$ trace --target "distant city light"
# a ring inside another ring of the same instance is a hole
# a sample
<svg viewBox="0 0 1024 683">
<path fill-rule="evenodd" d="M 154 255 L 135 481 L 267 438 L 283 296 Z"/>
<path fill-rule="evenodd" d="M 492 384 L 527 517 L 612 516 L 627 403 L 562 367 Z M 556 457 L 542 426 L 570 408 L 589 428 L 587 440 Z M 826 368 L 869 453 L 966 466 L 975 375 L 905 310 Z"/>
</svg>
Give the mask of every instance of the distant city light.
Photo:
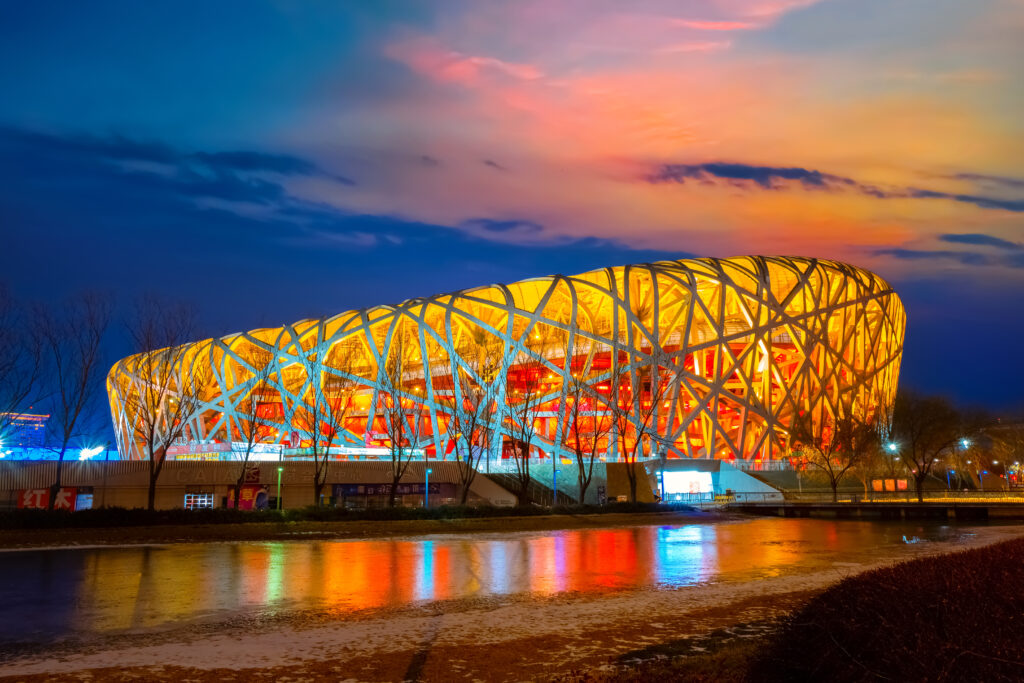
<svg viewBox="0 0 1024 683">
<path fill-rule="evenodd" d="M 970 444 L 970 440 L 965 438 L 961 440 L 961 443 L 964 448 L 968 448 Z"/>
<path fill-rule="evenodd" d="M 896 451 L 898 447 L 896 443 L 892 442 L 890 442 L 887 446 L 889 450 L 889 451 L 894 452 Z"/>
</svg>

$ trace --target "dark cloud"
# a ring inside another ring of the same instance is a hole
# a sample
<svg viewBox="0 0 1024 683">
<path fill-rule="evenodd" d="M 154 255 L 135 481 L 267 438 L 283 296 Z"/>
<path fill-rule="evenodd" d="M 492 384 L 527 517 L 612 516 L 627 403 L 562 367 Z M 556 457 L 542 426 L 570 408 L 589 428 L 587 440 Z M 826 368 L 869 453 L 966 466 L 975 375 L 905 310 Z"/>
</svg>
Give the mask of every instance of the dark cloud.
<svg viewBox="0 0 1024 683">
<path fill-rule="evenodd" d="M 704 184 L 716 185 L 721 181 L 727 184 L 750 187 L 755 186 L 771 191 L 784 190 L 796 182 L 805 189 L 832 192 L 851 192 L 879 199 L 940 199 L 969 204 L 986 209 L 1004 210 L 1014 212 L 1024 212 L 1024 200 L 1008 199 L 970 194 L 950 193 L 918 188 L 886 188 L 861 182 L 851 178 L 798 167 L 753 165 L 739 163 L 709 162 L 697 164 L 666 164 L 659 166 L 645 178 L 648 182 L 655 183 L 673 182 L 683 184 L 691 180 Z"/>
<path fill-rule="evenodd" d="M 285 175 L 316 176 L 328 178 L 345 185 L 355 185 L 354 181 L 346 177 L 326 172 L 311 161 L 290 155 L 248 151 L 228 151 L 224 152 L 200 152 L 188 155 L 184 160 L 197 162 L 212 170 L 224 173 L 253 172 L 264 172 Z"/>
<path fill-rule="evenodd" d="M 0 129 L 0 152 L 13 155 L 32 155 L 57 162 L 80 165 L 102 164 L 131 183 L 159 186 L 181 196 L 267 205 L 282 200 L 287 194 L 281 183 L 269 176 L 313 176 L 326 178 L 345 185 L 354 185 L 352 180 L 323 170 L 311 161 L 290 155 L 251 151 L 187 152 L 162 143 L 135 140 L 120 135 L 100 136 L 74 134 L 59 135 L 6 127 Z"/>
<path fill-rule="evenodd" d="M 907 261 L 947 261 L 969 266 L 999 266 L 1013 268 L 1024 268 L 1024 254 L 1000 255 L 994 255 L 968 251 L 915 249 L 903 248 L 881 248 L 871 251 L 872 255 L 889 257 Z"/>
<path fill-rule="evenodd" d="M 1000 238 L 985 234 L 977 233 L 967 233 L 963 234 L 946 234 L 940 235 L 939 239 L 944 242 L 958 244 L 964 244 L 978 246 L 987 246 L 1001 249 L 1014 251 L 1024 249 L 1024 245 Z"/>
<path fill-rule="evenodd" d="M 668 164 L 661 167 L 651 178 L 652 182 L 674 181 L 681 183 L 688 179 L 697 180 L 707 180 L 711 178 L 753 182 L 765 189 L 781 189 L 777 181 L 796 181 L 807 187 L 818 188 L 825 188 L 832 178 L 819 172 L 798 167 L 780 167 L 756 166 L 734 163 L 712 162 L 703 164 Z"/>
<path fill-rule="evenodd" d="M 543 233 L 543 226 L 537 223 L 526 220 L 497 220 L 481 218 L 467 220 L 460 225 L 470 229 L 478 229 L 485 232 L 498 233 L 509 233 L 513 232 L 517 233 L 538 234 Z"/>
<path fill-rule="evenodd" d="M 899 259 L 916 261 L 925 260 L 943 260 L 954 261 L 966 265 L 990 265 L 995 261 L 989 256 L 973 252 L 964 252 L 949 250 L 920 250 L 901 248 L 885 248 L 876 250 L 872 253 L 877 256 L 887 256 Z"/>
<path fill-rule="evenodd" d="M 483 165 L 502 171 L 507 171 L 508 169 L 502 165 L 495 161 L 490 159 L 486 159 L 482 161 Z"/>
<path fill-rule="evenodd" d="M 887 194 L 884 198 L 944 199 L 974 205 L 980 208 L 1011 211 L 1012 212 L 1024 212 L 1024 200 L 1006 199 L 966 194 L 951 193 L 914 188 L 910 188 L 903 191 L 896 190 Z"/>
<path fill-rule="evenodd" d="M 959 173 L 947 177 L 951 179 L 967 181 L 982 184 L 986 184 L 1002 186 L 1012 188 L 1024 189 L 1024 179 L 1012 177 L 972 173 Z"/>
<path fill-rule="evenodd" d="M 419 161 L 421 165 L 428 167 L 436 167 L 440 165 L 440 161 L 434 157 L 429 155 L 424 154 L 419 157 Z"/>
</svg>

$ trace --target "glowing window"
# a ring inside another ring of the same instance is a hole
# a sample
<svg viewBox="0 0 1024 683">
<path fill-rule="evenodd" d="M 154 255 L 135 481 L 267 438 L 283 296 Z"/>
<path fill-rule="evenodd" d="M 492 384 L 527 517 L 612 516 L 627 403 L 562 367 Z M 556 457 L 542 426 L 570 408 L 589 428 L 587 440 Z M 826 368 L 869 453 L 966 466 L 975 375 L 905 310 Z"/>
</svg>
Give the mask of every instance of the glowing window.
<svg viewBox="0 0 1024 683">
<path fill-rule="evenodd" d="M 665 471 L 664 476 L 664 486 L 666 495 L 679 494 L 696 494 L 713 492 L 711 473 L 698 471 Z"/>
</svg>

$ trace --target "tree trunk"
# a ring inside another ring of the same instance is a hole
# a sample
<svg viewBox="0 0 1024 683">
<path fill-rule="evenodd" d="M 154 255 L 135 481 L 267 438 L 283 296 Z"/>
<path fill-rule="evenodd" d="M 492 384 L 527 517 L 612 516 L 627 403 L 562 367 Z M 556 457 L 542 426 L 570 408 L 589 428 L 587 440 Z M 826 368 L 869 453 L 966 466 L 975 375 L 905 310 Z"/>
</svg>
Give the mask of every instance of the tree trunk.
<svg viewBox="0 0 1024 683">
<path fill-rule="evenodd" d="M 628 476 L 629 484 L 629 488 L 630 502 L 635 504 L 637 501 L 637 480 L 635 474 L 627 464 L 627 473 L 633 476 Z"/>
<path fill-rule="evenodd" d="M 241 477 L 234 487 L 234 495 L 233 508 L 238 511 L 239 508 L 240 496 L 240 492 L 242 485 L 242 480 Z"/>
<path fill-rule="evenodd" d="M 49 499 L 48 502 L 48 510 L 53 511 L 57 497 L 61 488 L 62 470 L 65 452 L 62 450 L 59 455 L 58 459 L 55 483 L 51 486 Z"/>
<path fill-rule="evenodd" d="M 153 472 L 151 472 L 149 481 L 147 503 L 147 508 L 150 512 L 155 510 L 155 497 L 157 477 Z"/>
<path fill-rule="evenodd" d="M 923 489 L 924 479 L 923 477 L 915 476 L 915 484 L 918 501 L 919 503 L 923 503 Z"/>
<path fill-rule="evenodd" d="M 321 507 L 321 499 L 324 482 L 321 482 L 318 474 L 317 479 L 314 488 L 314 497 L 315 495 L 314 505 L 317 509 Z"/>
<path fill-rule="evenodd" d="M 838 503 L 838 480 L 833 480 L 830 482 L 832 490 L 832 503 Z"/>
<path fill-rule="evenodd" d="M 388 501 L 388 507 L 392 508 L 396 507 L 396 501 L 397 481 L 393 480 L 391 487 L 389 488 Z"/>
</svg>

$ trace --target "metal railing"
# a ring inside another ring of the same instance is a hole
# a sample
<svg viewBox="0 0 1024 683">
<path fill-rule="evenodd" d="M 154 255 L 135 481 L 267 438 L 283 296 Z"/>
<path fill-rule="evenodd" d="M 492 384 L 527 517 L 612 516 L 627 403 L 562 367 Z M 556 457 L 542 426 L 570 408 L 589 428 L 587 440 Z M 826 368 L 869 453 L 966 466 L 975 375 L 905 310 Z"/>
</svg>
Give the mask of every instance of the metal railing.
<svg viewBox="0 0 1024 683">
<path fill-rule="evenodd" d="M 724 461 L 732 466 L 743 471 L 788 471 L 793 469 L 789 461 L 785 460 L 743 460 L 739 459 L 732 461 Z"/>
<path fill-rule="evenodd" d="M 958 491 L 924 490 L 923 495 L 923 502 L 946 503 L 987 503 L 1000 502 L 1024 504 L 1024 491 Z M 836 502 L 857 504 L 864 503 L 918 503 L 918 497 L 915 489 L 906 491 L 888 492 L 839 491 Z M 833 503 L 833 492 L 819 490 L 798 492 L 787 490 L 785 496 L 787 502 Z"/>
</svg>

